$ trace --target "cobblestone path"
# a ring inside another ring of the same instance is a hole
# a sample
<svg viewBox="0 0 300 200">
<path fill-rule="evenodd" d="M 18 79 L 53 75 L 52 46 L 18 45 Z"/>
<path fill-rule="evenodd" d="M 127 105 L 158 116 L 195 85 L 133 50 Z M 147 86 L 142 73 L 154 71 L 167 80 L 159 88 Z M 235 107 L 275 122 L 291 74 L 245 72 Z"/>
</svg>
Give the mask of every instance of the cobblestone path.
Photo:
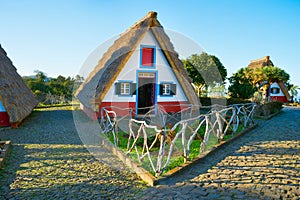
<svg viewBox="0 0 300 200">
<path fill-rule="evenodd" d="M 5 199 L 25 200 L 28 199 L 48 199 L 46 200 L 58 199 L 133 199 L 146 185 L 132 172 L 128 169 L 114 156 L 108 152 L 104 152 L 97 144 L 97 139 L 95 138 L 93 149 L 100 148 L 97 152 L 101 155 L 93 156 L 87 149 L 80 139 L 74 124 L 72 112 L 66 107 L 35 111 L 21 124 L 20 129 L 0 128 L 0 138 L 4 140 L 11 140 L 13 144 L 7 161 L 4 169 L 0 169 L 0 200 Z M 114 167 L 103 163 L 96 158 L 97 156 L 106 157 L 114 161 Z M 81 113 L 82 120 L 86 120 L 87 126 L 91 126 L 90 121 L 81 111 L 76 111 Z M 90 149 L 93 144 L 89 144 Z"/>
<path fill-rule="evenodd" d="M 161 182 L 161 186 L 147 187 L 136 175 L 126 168 L 112 155 L 107 152 L 99 151 L 100 156 L 115 160 L 114 164 L 119 165 L 113 167 L 97 160 L 85 147 L 77 134 L 71 111 L 60 109 L 59 110 L 35 111 L 22 125 L 19 129 L 0 128 L 0 138 L 7 140 L 12 140 L 13 145 L 8 159 L 5 168 L 0 170 L 0 199 L 262 199 L 300 199 L 300 108 L 284 108 L 282 113 L 268 121 L 258 120 L 259 127 L 222 147 L 203 160 L 179 175 Z M 98 149 L 97 139 L 89 139 L 96 143 L 92 148 Z"/>
<path fill-rule="evenodd" d="M 165 180 L 161 182 L 162 185 L 147 189 L 136 199 L 300 199 L 300 108 L 284 108 L 282 113 L 267 121 L 263 120 L 258 120 L 259 126 L 254 130 L 244 135 L 219 149 L 197 164 L 174 178 Z"/>
</svg>

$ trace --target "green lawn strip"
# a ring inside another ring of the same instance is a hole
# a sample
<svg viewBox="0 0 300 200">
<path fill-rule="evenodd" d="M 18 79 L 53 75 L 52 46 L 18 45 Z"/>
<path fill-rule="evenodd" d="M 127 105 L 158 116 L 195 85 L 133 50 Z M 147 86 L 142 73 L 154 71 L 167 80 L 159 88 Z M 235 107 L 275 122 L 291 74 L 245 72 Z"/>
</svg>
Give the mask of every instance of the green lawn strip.
<svg viewBox="0 0 300 200">
<path fill-rule="evenodd" d="M 183 150 L 182 142 L 180 136 L 175 142 L 173 154 L 170 160 L 169 164 L 166 168 L 163 174 L 175 168 L 184 164 Z M 204 138 L 205 127 L 201 127 L 198 132 L 198 134 L 191 143 L 190 147 L 190 151 L 188 160 L 191 160 L 195 158 L 200 155 L 200 148 L 201 142 L 199 137 Z M 134 147 L 128 156 L 138 163 L 140 163 L 142 167 L 153 175 L 156 175 L 152 168 L 148 156 L 144 156 L 142 163 L 139 162 L 137 153 Z M 119 141 L 118 148 L 122 150 L 125 154 L 127 152 L 128 134 L 123 132 L 119 132 L 117 137 Z M 212 149 L 217 144 L 219 140 L 214 134 L 210 134 L 207 145 L 203 151 L 208 151 Z M 153 149 L 152 147 L 151 152 L 151 157 L 154 167 L 156 167 L 157 160 L 159 148 L 159 140 Z M 237 131 L 233 134 L 229 132 L 225 135 L 223 140 L 227 140 L 237 135 L 243 130 L 243 126 L 239 124 Z M 141 156 L 143 143 L 145 138 L 139 138 L 136 142 L 139 155 Z M 114 139 L 113 134 L 110 134 L 108 138 L 104 133 L 103 136 L 111 142 L 114 143 Z M 148 145 L 149 147 L 156 136 L 148 137 L 149 141 Z M 165 149 L 165 155 L 169 154 L 169 146 L 168 143 Z M 167 156 L 164 156 L 163 161 L 163 166 L 167 160 Z M 134 142 L 132 138 L 130 145 Z"/>
</svg>

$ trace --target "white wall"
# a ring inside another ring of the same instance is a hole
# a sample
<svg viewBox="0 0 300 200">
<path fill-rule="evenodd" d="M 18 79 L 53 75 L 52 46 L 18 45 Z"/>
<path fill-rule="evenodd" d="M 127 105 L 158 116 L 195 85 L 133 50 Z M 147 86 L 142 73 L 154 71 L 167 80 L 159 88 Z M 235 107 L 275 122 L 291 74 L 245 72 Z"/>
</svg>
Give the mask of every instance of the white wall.
<svg viewBox="0 0 300 200">
<path fill-rule="evenodd" d="M 285 96 L 281 89 L 280 90 L 280 85 L 279 87 L 278 83 L 272 83 L 270 87 L 270 96 Z M 272 94 L 271 92 L 272 88 L 275 88 L 273 87 L 278 88 L 279 88 L 279 93 L 277 94 Z"/>
<path fill-rule="evenodd" d="M 187 101 L 187 99 L 184 94 L 184 93 L 173 72 L 162 52 L 152 33 L 151 32 L 147 32 L 141 41 L 137 48 L 127 62 L 115 81 L 118 82 L 118 80 L 127 81 L 133 81 L 133 83 L 137 83 L 137 70 L 144 70 L 148 72 L 157 72 L 157 84 L 160 84 L 162 82 L 170 82 L 176 84 L 177 88 L 176 95 L 167 97 L 159 97 L 159 91 L 157 91 L 157 102 L 180 101 Z M 150 45 L 156 47 L 156 68 L 140 68 L 140 45 Z M 115 95 L 115 89 L 113 85 L 108 92 L 102 102 L 136 102 L 136 95 L 130 96 L 121 96 Z"/>
</svg>

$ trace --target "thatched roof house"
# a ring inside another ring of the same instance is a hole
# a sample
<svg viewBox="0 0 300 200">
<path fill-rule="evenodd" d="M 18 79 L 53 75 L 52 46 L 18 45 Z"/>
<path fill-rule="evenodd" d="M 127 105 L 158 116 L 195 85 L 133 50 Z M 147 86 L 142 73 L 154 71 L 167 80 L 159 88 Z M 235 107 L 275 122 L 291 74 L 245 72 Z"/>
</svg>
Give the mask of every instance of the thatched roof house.
<svg viewBox="0 0 300 200">
<path fill-rule="evenodd" d="M 280 82 L 276 83 L 272 83 L 269 88 L 267 95 L 270 101 L 276 101 L 287 102 L 291 100 L 291 97 L 285 84 L 286 83 Z M 265 56 L 265 57 L 255 60 L 251 60 L 248 66 L 248 68 L 260 68 L 266 66 L 274 66 L 273 62 L 270 60 L 270 56 Z"/>
<path fill-rule="evenodd" d="M 33 108 L 37 105 L 38 101 L 35 98 L 31 91 L 27 86 L 20 75 L 18 73 L 11 60 L 7 56 L 6 51 L 0 46 L 0 101 L 4 107 L 9 117 L 9 121 L 13 127 L 17 127 L 20 122 L 32 112 Z"/>
<path fill-rule="evenodd" d="M 248 66 L 248 68 L 258 68 L 266 66 L 274 66 L 272 61 L 270 60 L 270 56 L 265 56 L 265 57 L 255 60 L 251 60 Z"/>
<path fill-rule="evenodd" d="M 159 62 L 159 58 L 154 57 L 162 56 L 166 60 L 166 64 L 154 63 L 152 68 L 148 66 L 148 70 L 156 71 L 154 75 L 156 78 L 159 77 L 155 84 L 160 85 L 161 74 L 174 74 L 175 80 L 170 80 L 177 83 L 177 89 L 183 89 L 179 91 L 187 98 L 184 101 L 191 104 L 199 104 L 199 101 L 191 85 L 191 81 L 182 63 L 169 38 L 165 32 L 162 26 L 157 19 L 157 12 L 149 12 L 146 16 L 137 22 L 122 34 L 107 51 L 99 61 L 97 65 L 77 91 L 75 95 L 81 102 L 84 106 L 94 111 L 98 111 L 99 105 L 105 101 L 105 98 L 113 86 L 118 83 L 118 79 L 122 70 L 129 70 L 125 67 L 132 61 L 130 59 L 136 55 L 137 59 L 132 62 L 132 67 L 137 67 L 133 65 L 139 65 L 133 73 L 131 77 L 134 84 L 136 84 L 136 88 L 130 88 L 140 92 L 139 79 L 135 79 L 138 71 L 144 68 L 142 63 L 144 50 L 142 50 L 143 45 L 148 45 L 151 43 L 151 48 L 144 49 L 155 54 L 153 58 L 150 58 L 151 62 Z M 162 68 L 166 69 L 165 65 L 172 70 L 171 71 L 159 72 Z M 150 43 L 147 43 L 145 37 L 149 38 Z M 159 103 L 158 96 L 155 103 Z M 135 101 L 139 101 L 137 97 Z M 139 95 L 134 93 L 133 95 Z"/>
</svg>

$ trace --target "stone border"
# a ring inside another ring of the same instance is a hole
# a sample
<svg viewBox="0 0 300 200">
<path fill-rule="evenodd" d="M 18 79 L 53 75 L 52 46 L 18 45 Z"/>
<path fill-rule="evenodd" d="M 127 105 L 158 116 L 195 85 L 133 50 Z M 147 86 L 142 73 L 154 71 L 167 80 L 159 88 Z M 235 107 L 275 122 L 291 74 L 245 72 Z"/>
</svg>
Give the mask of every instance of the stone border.
<svg viewBox="0 0 300 200">
<path fill-rule="evenodd" d="M 259 119 L 268 120 L 280 113 L 282 110 L 280 110 L 270 115 L 266 116 L 258 116 L 260 115 L 255 116 L 253 116 Z"/>
<path fill-rule="evenodd" d="M 76 106 L 80 106 L 80 104 L 78 103 L 74 103 L 76 104 L 66 104 L 52 105 L 38 106 L 35 107 L 35 109 L 44 109 L 48 108 L 61 107 L 68 107 L 73 106 L 71 107 Z"/>
<path fill-rule="evenodd" d="M 156 180 L 156 184 L 159 184 L 160 181 L 163 180 L 170 178 L 174 175 L 179 173 L 198 163 L 199 162 L 207 156 L 216 151 L 220 147 L 228 144 L 235 140 L 241 136 L 249 132 L 254 129 L 258 126 L 258 124 L 254 124 L 254 125 L 242 131 L 233 137 L 227 140 L 224 140 L 217 144 L 211 149 L 202 153 L 202 154 L 198 156 L 192 160 L 185 163 L 173 169 L 166 173 L 163 177 L 159 178 Z"/>
<path fill-rule="evenodd" d="M 125 164 L 129 167 L 134 170 L 137 175 L 144 181 L 151 186 L 154 186 L 155 184 L 156 178 L 150 173 L 146 170 L 139 164 L 132 159 L 127 156 L 124 152 L 120 150 L 112 144 L 109 142 L 105 140 L 102 140 L 102 145 L 109 150 L 115 155 Z"/>
<path fill-rule="evenodd" d="M 11 144 L 11 141 L 0 141 L 0 144 L 4 144 L 4 150 L 1 151 L 0 158 L 0 168 L 1 168 L 3 167 L 7 156 L 8 156 Z"/>
<path fill-rule="evenodd" d="M 185 163 L 167 172 L 164 176 L 157 178 L 156 178 L 139 164 L 132 159 L 128 157 L 125 153 L 114 146 L 109 142 L 105 140 L 102 140 L 102 145 L 109 150 L 115 155 L 125 164 L 132 169 L 133 169 L 138 176 L 149 185 L 152 186 L 159 185 L 159 182 L 168 178 L 170 178 L 174 175 L 179 173 L 185 170 L 194 165 L 203 159 L 210 154 L 214 152 L 220 147 L 224 145 L 228 144 L 236 139 L 252 130 L 258 126 L 258 124 L 254 124 L 254 125 L 242 131 L 233 137 L 227 140 L 221 142 L 217 144 L 210 150 L 203 153 L 192 160 Z"/>
</svg>

